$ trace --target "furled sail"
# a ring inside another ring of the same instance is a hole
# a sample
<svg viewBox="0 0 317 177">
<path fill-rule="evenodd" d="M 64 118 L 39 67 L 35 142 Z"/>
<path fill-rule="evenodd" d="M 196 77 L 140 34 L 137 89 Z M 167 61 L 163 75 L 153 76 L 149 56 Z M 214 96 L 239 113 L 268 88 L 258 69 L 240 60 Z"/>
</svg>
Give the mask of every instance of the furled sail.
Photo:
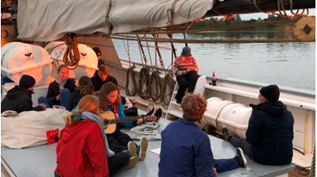
<svg viewBox="0 0 317 177">
<path fill-rule="evenodd" d="M 211 9 L 215 3 L 215 0 L 127 0 L 66 0 L 51 0 L 47 1 L 39 0 L 18 0 L 18 12 L 17 25 L 19 34 L 18 39 L 37 41 L 50 41 L 60 39 L 65 33 L 88 34 L 98 33 L 109 34 L 127 32 L 150 27 L 160 27 L 170 25 L 180 24 L 193 21 L 205 15 L 207 11 Z"/>
</svg>

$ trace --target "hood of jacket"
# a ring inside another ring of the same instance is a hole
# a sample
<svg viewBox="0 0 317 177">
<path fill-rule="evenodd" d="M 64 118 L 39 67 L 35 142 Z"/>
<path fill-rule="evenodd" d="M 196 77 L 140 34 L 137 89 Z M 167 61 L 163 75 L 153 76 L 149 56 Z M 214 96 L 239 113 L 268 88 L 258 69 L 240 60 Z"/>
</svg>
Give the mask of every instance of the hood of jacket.
<svg viewBox="0 0 317 177">
<path fill-rule="evenodd" d="M 28 95 L 31 99 L 31 96 L 33 92 L 34 91 L 28 90 L 27 90 L 18 86 L 15 86 L 15 87 L 8 91 L 7 93 L 7 97 L 10 99 L 12 99 L 20 96 L 21 95 Z"/>
<path fill-rule="evenodd" d="M 269 102 L 261 103 L 255 106 L 256 105 L 250 105 L 253 109 L 254 111 L 259 110 L 261 110 L 275 117 L 279 117 L 286 114 L 287 112 L 287 107 L 283 103 L 279 101 L 274 101 L 276 102 Z"/>
</svg>

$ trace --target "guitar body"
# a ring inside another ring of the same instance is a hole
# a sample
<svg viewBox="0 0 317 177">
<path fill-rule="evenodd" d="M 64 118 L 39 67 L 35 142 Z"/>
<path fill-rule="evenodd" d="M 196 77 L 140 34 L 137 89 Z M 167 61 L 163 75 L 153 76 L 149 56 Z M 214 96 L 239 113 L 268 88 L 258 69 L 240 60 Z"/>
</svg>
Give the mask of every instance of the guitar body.
<svg viewBox="0 0 317 177">
<path fill-rule="evenodd" d="M 99 114 L 99 117 L 104 118 L 102 119 L 112 120 L 116 119 L 114 113 L 110 111 L 106 111 L 104 112 Z M 105 124 L 105 120 L 104 122 L 105 128 L 105 132 L 106 134 L 110 134 L 113 133 L 116 129 L 116 124 Z"/>
<path fill-rule="evenodd" d="M 102 113 L 99 113 L 99 117 L 101 117 L 101 118 L 106 120 L 104 121 L 103 122 L 103 123 L 105 127 L 105 132 L 106 134 L 110 134 L 114 132 L 116 129 L 116 124 L 119 123 L 131 121 L 136 121 L 141 118 L 144 120 L 142 121 L 156 121 L 159 119 L 155 116 L 143 116 L 131 117 L 127 117 L 123 119 L 117 119 L 112 111 L 106 111 Z"/>
</svg>

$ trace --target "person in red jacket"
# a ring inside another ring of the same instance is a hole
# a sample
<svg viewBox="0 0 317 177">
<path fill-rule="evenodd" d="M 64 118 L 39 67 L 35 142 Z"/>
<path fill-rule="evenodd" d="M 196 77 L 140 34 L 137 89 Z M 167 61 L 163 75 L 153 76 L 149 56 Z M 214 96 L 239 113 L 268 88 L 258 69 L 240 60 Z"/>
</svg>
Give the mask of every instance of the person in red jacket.
<svg viewBox="0 0 317 177">
<path fill-rule="evenodd" d="M 102 119 L 97 115 L 99 107 L 99 102 L 98 98 L 92 95 L 86 95 L 78 102 L 78 108 L 76 112 L 71 112 L 64 117 L 66 124 L 65 128 L 62 130 L 59 142 L 56 148 L 57 158 L 57 166 L 55 170 L 55 177 L 84 177 L 91 176 L 106 177 L 111 176 L 117 173 L 127 166 L 130 160 L 130 155 L 128 151 L 123 151 L 115 154 L 114 152 L 110 150 L 105 133 L 104 134 Z"/>
</svg>

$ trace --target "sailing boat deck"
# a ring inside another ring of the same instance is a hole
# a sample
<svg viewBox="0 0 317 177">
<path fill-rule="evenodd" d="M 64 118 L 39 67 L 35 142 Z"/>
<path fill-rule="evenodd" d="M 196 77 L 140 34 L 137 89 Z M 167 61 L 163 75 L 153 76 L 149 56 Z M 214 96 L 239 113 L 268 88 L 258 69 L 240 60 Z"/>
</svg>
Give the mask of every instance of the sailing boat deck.
<svg viewBox="0 0 317 177">
<path fill-rule="evenodd" d="M 51 145 L 44 145 L 30 148 L 20 149 L 10 149 L 5 147 L 1 147 L 2 155 L 2 164 L 11 176 L 36 177 L 53 176 L 56 165 L 56 144 Z M 247 168 L 240 168 L 219 174 L 218 177 L 242 176 L 246 177 L 265 176 L 276 176 L 284 174 L 294 170 L 295 166 L 291 164 L 280 166 L 273 166 L 261 165 L 247 158 L 248 162 Z M 130 176 L 141 177 L 145 176 L 150 177 L 154 177 L 158 175 L 158 169 L 159 155 L 149 152 L 148 152 L 145 160 L 140 162 L 132 169 L 125 171 L 119 173 L 116 177 L 123 177 Z M 230 143 L 209 135 L 212 150 L 214 153 L 215 158 L 232 158 L 236 153 L 235 148 Z M 149 141 L 148 151 L 154 149 L 161 147 L 161 141 Z M 165 128 L 170 121 L 160 118 L 161 130 Z"/>
</svg>

